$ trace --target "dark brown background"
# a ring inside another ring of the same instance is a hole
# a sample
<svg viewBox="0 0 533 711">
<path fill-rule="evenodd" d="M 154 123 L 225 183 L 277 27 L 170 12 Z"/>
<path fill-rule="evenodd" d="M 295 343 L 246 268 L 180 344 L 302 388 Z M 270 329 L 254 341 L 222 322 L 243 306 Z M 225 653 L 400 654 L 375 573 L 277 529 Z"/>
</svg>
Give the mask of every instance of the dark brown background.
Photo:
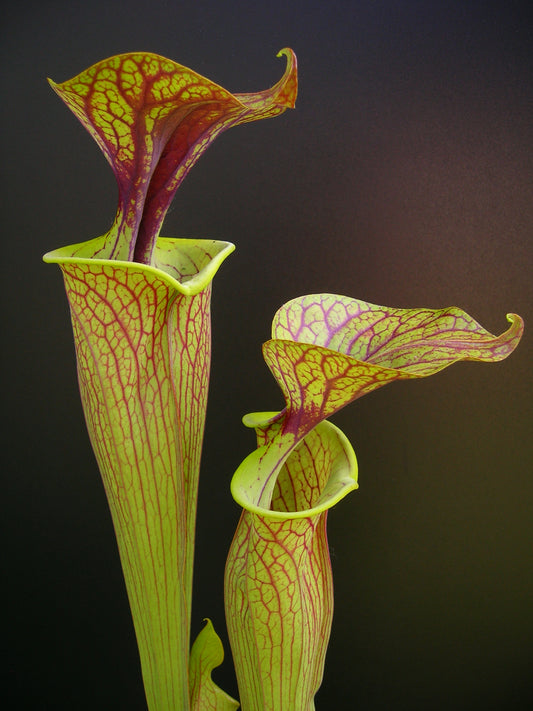
<svg viewBox="0 0 533 711">
<path fill-rule="evenodd" d="M 194 629 L 209 615 L 223 635 L 222 581 L 224 560 L 239 513 L 228 492 L 232 471 L 255 444 L 239 420 L 246 411 L 280 408 L 282 400 L 259 354 L 274 312 L 286 299 L 305 293 L 329 290 L 396 307 L 460 305 L 494 333 L 506 329 L 505 312 L 521 312 L 529 328 L 517 352 L 500 365 L 460 364 L 429 380 L 392 385 L 352 405 L 335 418 L 354 444 L 360 463 L 360 487 L 330 514 L 330 533 L 336 588 L 336 614 L 323 687 L 317 698 L 317 711 L 524 709 L 532 707 L 533 611 L 533 499 L 531 329 L 533 322 L 533 27 L 526 2 L 363 1 L 357 2 L 99 0 L 20 3 L 3 10 L 1 48 L 3 303 L 2 307 L 4 423 L 2 509 L 5 606 L 2 636 L 7 652 L 2 689 L 10 709 L 142 711 L 144 703 L 134 637 L 104 495 L 86 434 L 78 396 L 68 310 L 58 269 L 40 262 L 44 251 L 104 233 L 114 216 L 116 191 L 111 171 L 97 147 L 45 83 L 46 75 L 60 82 L 108 55 L 133 50 L 155 51 L 194 68 L 233 91 L 255 91 L 275 83 L 284 69 L 275 52 L 289 44 L 301 63 L 298 108 L 277 119 L 243 126 L 223 135 L 198 164 L 180 190 L 163 230 L 166 235 L 234 240 L 238 248 L 214 280 L 214 362 L 201 485 Z M 215 678 L 230 693 L 236 693 L 228 646 L 226 661 Z"/>
</svg>

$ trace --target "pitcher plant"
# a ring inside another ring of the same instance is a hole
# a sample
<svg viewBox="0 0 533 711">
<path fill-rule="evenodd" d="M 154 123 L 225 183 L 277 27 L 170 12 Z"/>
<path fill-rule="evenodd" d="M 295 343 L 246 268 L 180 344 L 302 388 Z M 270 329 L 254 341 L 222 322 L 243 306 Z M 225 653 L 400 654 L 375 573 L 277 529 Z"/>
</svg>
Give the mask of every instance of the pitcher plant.
<svg viewBox="0 0 533 711">
<path fill-rule="evenodd" d="M 293 50 L 282 49 L 287 64 L 283 76 L 272 88 L 255 93 L 233 94 L 190 69 L 152 53 L 128 53 L 103 60 L 66 82 L 50 84 L 95 139 L 113 169 L 118 185 L 118 208 L 111 228 L 102 236 L 47 253 L 43 260 L 60 265 L 70 307 L 81 398 L 87 426 L 111 512 L 138 645 L 149 711 L 230 711 L 240 705 L 213 682 L 210 673 L 223 659 L 222 645 L 209 619 L 191 647 L 190 634 L 197 493 L 209 379 L 211 348 L 210 302 L 213 276 L 235 246 L 225 241 L 160 237 L 160 231 L 172 198 L 185 176 L 214 139 L 231 126 L 279 115 L 296 104 L 298 68 Z M 311 711 L 322 678 L 333 613 L 333 589 L 326 530 L 327 511 L 357 485 L 357 457 L 345 435 L 327 419 L 350 402 L 392 381 L 428 376 L 459 360 L 499 361 L 508 356 L 519 342 L 524 325 L 518 315 L 507 316 L 511 325 L 500 337 L 493 336 L 460 309 L 393 309 L 330 293 L 299 297 L 282 306 L 273 320 L 272 339 L 263 345 L 264 359 L 282 390 L 287 405 L 280 413 L 260 412 L 245 416 L 245 424 L 255 429 L 258 448 L 247 457 L 232 478 L 231 493 L 243 510 L 227 560 L 225 580 L 226 617 L 243 711 Z"/>
</svg>

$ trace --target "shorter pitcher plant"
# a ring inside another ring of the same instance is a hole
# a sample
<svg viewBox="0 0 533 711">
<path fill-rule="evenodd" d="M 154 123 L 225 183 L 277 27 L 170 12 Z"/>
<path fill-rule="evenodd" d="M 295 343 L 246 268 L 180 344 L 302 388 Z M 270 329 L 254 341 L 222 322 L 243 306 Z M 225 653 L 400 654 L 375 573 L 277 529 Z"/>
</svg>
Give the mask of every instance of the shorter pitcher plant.
<svg viewBox="0 0 533 711">
<path fill-rule="evenodd" d="M 87 427 L 109 502 L 137 639 L 148 708 L 152 711 L 228 711 L 240 705 L 212 682 L 211 671 L 223 661 L 222 645 L 209 619 L 191 648 L 190 635 L 196 507 L 211 355 L 210 303 L 212 278 L 235 246 L 215 240 L 163 238 L 159 233 L 172 198 L 186 174 L 218 134 L 241 123 L 275 116 L 296 105 L 297 67 L 293 50 L 283 49 L 288 66 L 273 88 L 255 93 L 233 94 L 184 66 L 151 53 L 131 53 L 108 58 L 62 84 L 50 84 L 96 140 L 116 175 L 119 197 L 115 220 L 106 235 L 45 254 L 44 260 L 61 266 L 71 313 L 80 391 Z M 312 711 L 323 673 L 333 614 L 333 586 L 326 531 L 327 511 L 357 486 L 356 454 L 344 434 L 327 419 L 350 402 L 392 381 L 428 376 L 459 360 L 500 361 L 518 345 L 524 327 L 519 315 L 509 314 L 509 329 L 495 337 L 460 309 L 393 309 L 330 293 L 299 297 L 282 306 L 274 317 L 271 339 L 263 345 L 264 359 L 284 394 L 286 405 L 282 411 L 247 414 L 243 422 L 256 431 L 257 447 L 235 472 L 230 491 L 243 510 L 227 560 L 224 589 L 226 618 L 243 711 Z"/>
</svg>

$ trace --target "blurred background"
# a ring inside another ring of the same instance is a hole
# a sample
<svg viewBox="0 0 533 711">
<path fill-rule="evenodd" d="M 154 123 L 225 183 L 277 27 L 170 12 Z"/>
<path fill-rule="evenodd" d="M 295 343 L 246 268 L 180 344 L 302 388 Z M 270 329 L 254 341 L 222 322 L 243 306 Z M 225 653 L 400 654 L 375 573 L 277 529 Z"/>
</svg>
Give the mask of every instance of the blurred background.
<svg viewBox="0 0 533 711">
<path fill-rule="evenodd" d="M 254 435 L 239 422 L 246 411 L 280 409 L 283 401 L 260 355 L 274 313 L 284 301 L 307 292 L 335 292 L 390 306 L 462 307 L 495 334 L 507 329 L 506 312 L 517 312 L 526 319 L 526 333 L 517 351 L 500 365 L 461 363 L 428 380 L 391 385 L 351 405 L 333 419 L 351 439 L 359 459 L 360 487 L 330 513 L 329 530 L 336 589 L 335 621 L 317 711 L 533 709 L 533 449 L 532 445 L 533 203 L 533 25 L 529 3 L 392 0 L 331 1 L 101 0 L 28 0 L 3 7 L 1 30 L 2 269 L 3 391 L 2 555 L 4 602 L 2 691 L 7 709 L 144 711 L 145 705 L 136 646 L 107 504 L 85 428 L 78 394 L 68 310 L 59 269 L 41 263 L 45 251 L 105 233 L 114 217 L 117 196 L 113 174 L 93 140 L 48 87 L 46 76 L 62 82 L 106 56 L 134 50 L 153 51 L 193 68 L 234 92 L 256 91 L 275 84 L 285 68 L 275 53 L 286 45 L 297 51 L 301 73 L 297 108 L 274 120 L 240 126 L 219 138 L 181 186 L 163 230 L 165 236 L 202 237 L 234 241 L 238 248 L 214 279 L 213 364 L 200 493 L 193 630 L 209 615 L 226 644 L 226 661 L 213 677 L 228 693 L 238 695 L 225 633 L 222 598 L 223 564 L 240 511 L 228 492 L 233 471 L 254 446 Z"/>
</svg>

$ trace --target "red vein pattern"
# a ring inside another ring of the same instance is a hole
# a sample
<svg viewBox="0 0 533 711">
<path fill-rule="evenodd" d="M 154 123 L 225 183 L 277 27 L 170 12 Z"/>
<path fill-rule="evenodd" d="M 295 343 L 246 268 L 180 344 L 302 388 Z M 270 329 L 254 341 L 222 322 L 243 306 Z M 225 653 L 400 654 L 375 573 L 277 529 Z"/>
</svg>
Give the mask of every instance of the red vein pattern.
<svg viewBox="0 0 533 711">
<path fill-rule="evenodd" d="M 395 380 L 426 377 L 457 361 L 467 359 L 492 362 L 504 359 L 516 348 L 524 329 L 521 317 L 509 314 L 510 328 L 499 337 L 491 335 L 461 309 L 391 309 L 332 294 L 314 294 L 287 302 L 274 317 L 271 340 L 262 346 L 265 360 L 285 395 L 286 409 L 280 413 L 257 413 L 247 416 L 244 423 L 256 429 L 259 447 L 244 460 L 232 479 L 232 495 L 244 509 L 229 553 L 226 569 L 226 617 L 237 670 L 243 711 L 313 711 L 313 698 L 320 684 L 332 615 L 332 580 L 326 536 L 326 511 L 356 486 L 355 455 L 345 437 L 325 419 L 355 399 Z"/>
<path fill-rule="evenodd" d="M 283 49 L 277 56 L 286 55 L 287 67 L 283 77 L 270 89 L 255 93 L 233 95 L 210 80 L 179 64 L 152 53 L 132 53 L 114 56 L 99 62 L 75 77 L 60 84 L 50 81 L 52 87 L 98 143 L 116 176 L 119 192 L 119 202 L 114 224 L 107 234 L 99 257 L 151 263 L 154 246 L 164 218 L 175 192 L 191 168 L 218 135 L 232 126 L 277 115 L 295 104 L 297 89 L 297 59 L 291 49 Z"/>
<path fill-rule="evenodd" d="M 130 53 L 105 59 L 63 84 L 49 83 L 97 142 L 116 175 L 119 194 L 117 213 L 111 229 L 101 237 L 47 254 L 44 260 L 61 265 L 71 310 L 82 400 L 90 437 L 99 465 L 112 514 L 136 631 L 148 704 L 151 711 L 186 711 L 189 707 L 188 662 L 196 501 L 210 362 L 210 281 L 233 244 L 159 238 L 160 229 L 171 201 L 183 178 L 218 134 L 232 126 L 280 114 L 295 103 L 297 91 L 297 64 L 293 50 L 283 49 L 287 64 L 284 75 L 272 88 L 261 92 L 235 95 L 189 69 L 152 53 Z M 194 708 L 233 709 L 236 705 L 205 676 L 216 643 L 208 631 L 196 647 L 192 696 Z"/>
<path fill-rule="evenodd" d="M 280 469 L 270 512 L 244 510 L 228 556 L 225 581 L 226 618 L 234 657 L 243 711 L 279 711 L 293 709 L 313 711 L 313 699 L 321 683 L 333 612 L 333 587 L 326 532 L 327 511 L 339 497 L 328 495 L 327 486 L 331 480 L 343 479 L 346 493 L 356 487 L 356 464 L 350 445 L 339 430 L 328 423 L 321 423 L 293 451 Z M 270 434 L 258 428 L 259 444 L 264 445 Z"/>
<path fill-rule="evenodd" d="M 420 309 L 397 309 L 378 306 L 347 297 L 328 294 L 318 294 L 298 298 L 287 303 L 275 315 L 272 331 L 273 339 L 263 346 L 265 360 L 283 391 L 287 404 L 287 415 L 284 428 L 300 437 L 319 421 L 330 416 L 348 403 L 394 380 L 427 377 L 460 360 L 495 362 L 506 358 L 518 344 L 523 331 L 523 320 L 515 314 L 509 314 L 510 328 L 499 337 L 490 334 L 465 312 L 455 307 L 440 310 Z"/>
<path fill-rule="evenodd" d="M 166 272 L 134 263 L 68 257 L 68 247 L 46 256 L 47 261 L 57 261 L 62 269 L 72 317 L 81 397 L 91 441 L 98 463 L 111 510 L 137 637 L 149 709 L 163 711 L 188 708 L 189 635 L 196 500 L 210 366 L 210 333 L 211 261 L 221 260 L 234 246 L 210 241 L 164 240 L 159 255 L 166 264 Z M 196 278 L 200 280 L 195 293 L 180 293 Z M 185 278 L 184 286 L 167 273 L 173 271 Z"/>
</svg>

